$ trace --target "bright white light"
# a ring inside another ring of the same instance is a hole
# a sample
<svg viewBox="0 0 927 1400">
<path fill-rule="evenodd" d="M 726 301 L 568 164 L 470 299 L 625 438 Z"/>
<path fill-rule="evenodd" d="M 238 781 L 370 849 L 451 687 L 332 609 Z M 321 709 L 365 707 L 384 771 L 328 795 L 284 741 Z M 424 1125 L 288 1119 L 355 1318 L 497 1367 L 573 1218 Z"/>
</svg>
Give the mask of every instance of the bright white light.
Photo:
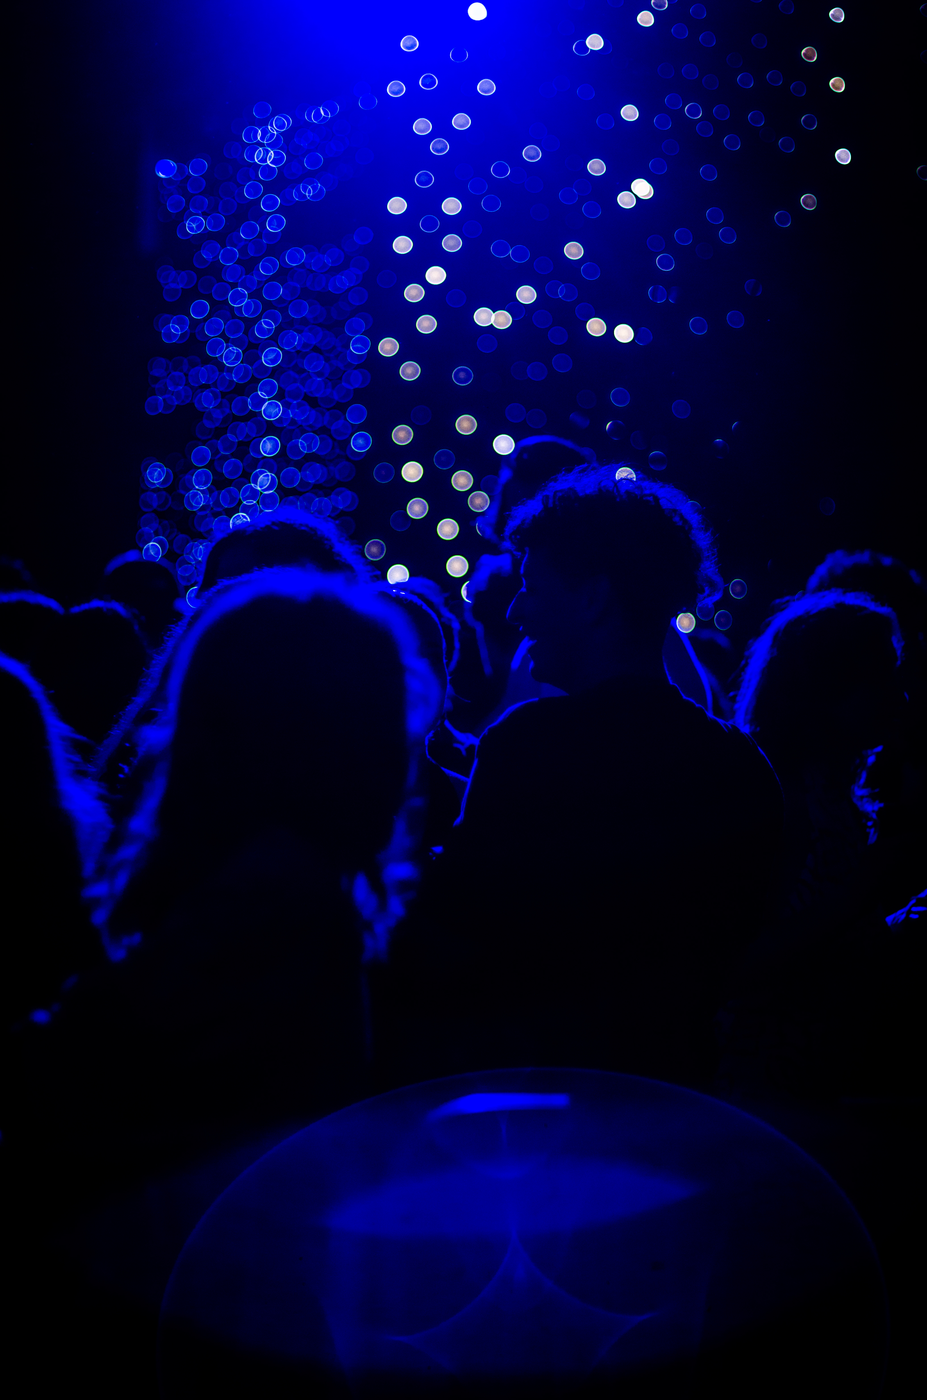
<svg viewBox="0 0 927 1400">
<path fill-rule="evenodd" d="M 644 179 L 638 178 L 631 182 L 631 191 L 640 199 L 648 199 L 652 197 L 654 192 L 653 187 Z"/>
<path fill-rule="evenodd" d="M 516 291 L 515 295 L 518 302 L 525 305 L 533 303 L 537 298 L 537 291 L 531 286 L 526 284 L 519 287 Z"/>
<path fill-rule="evenodd" d="M 410 382 L 418 378 L 421 373 L 421 369 L 420 365 L 413 361 L 407 361 L 402 364 L 399 370 L 400 376 L 405 380 Z"/>
<path fill-rule="evenodd" d="M 409 425 L 400 424 L 393 429 L 391 435 L 393 441 L 398 445 L 403 446 L 409 443 L 412 439 L 414 435 L 413 430 Z"/>
<path fill-rule="evenodd" d="M 471 415 L 466 414 L 458 417 L 455 423 L 455 427 L 458 432 L 463 435 L 470 435 L 477 429 L 477 420 Z M 456 473 L 452 480 L 452 485 L 456 482 L 457 477 L 462 473 Z M 459 486 L 455 489 L 466 489 L 468 488 Z M 462 475 L 469 475 L 467 472 Z M 469 482 L 472 484 L 472 477 Z"/>
<path fill-rule="evenodd" d="M 636 480 L 637 478 L 636 472 L 631 467 L 623 466 L 616 471 L 616 480 L 620 480 L 627 479 Z"/>
<path fill-rule="evenodd" d="M 501 310 L 494 313 L 492 319 L 492 323 L 496 329 L 506 329 L 510 327 L 512 323 L 512 315 L 505 310 Z"/>
<path fill-rule="evenodd" d="M 401 48 L 408 52 L 415 51 L 419 46 L 419 42 L 416 36 L 412 35 L 405 35 L 400 42 Z"/>
<path fill-rule="evenodd" d="M 648 11 L 643 11 L 638 13 L 637 18 L 637 23 L 643 27 L 651 27 L 654 23 L 654 16 Z"/>
<path fill-rule="evenodd" d="M 476 324 L 481 327 L 487 327 L 492 323 L 493 313 L 491 309 L 487 307 L 479 307 L 473 314 L 473 319 Z"/>
<path fill-rule="evenodd" d="M 378 350 L 381 355 L 385 357 L 392 357 L 399 351 L 399 341 L 392 337 L 386 337 L 379 342 L 378 346 Z"/>
<path fill-rule="evenodd" d="M 586 322 L 586 328 L 588 333 L 595 337 L 603 336 L 606 332 L 607 328 L 606 323 L 601 318 L 593 317 Z"/>
<path fill-rule="evenodd" d="M 415 120 L 413 123 L 413 133 L 420 135 L 426 135 L 432 131 L 432 124 L 430 120 L 424 117 Z"/>
<path fill-rule="evenodd" d="M 462 239 L 457 234 L 448 234 L 442 240 L 442 248 L 447 252 L 454 252 L 459 251 L 462 246 Z"/>
<path fill-rule="evenodd" d="M 468 114 L 461 112 L 454 115 L 452 119 L 452 126 L 458 130 L 464 130 L 470 127 L 471 123 L 471 119 Z"/>
<path fill-rule="evenodd" d="M 443 201 L 441 206 L 442 210 L 446 215 L 451 216 L 455 215 L 460 212 L 462 205 L 460 200 L 455 197 L 448 197 Z"/>
<path fill-rule="evenodd" d="M 508 456 L 514 449 L 515 444 L 513 438 L 507 434 L 499 434 L 493 440 L 492 446 L 494 451 L 501 456 Z"/>
<path fill-rule="evenodd" d="M 401 235 L 394 240 L 392 246 L 394 251 L 400 254 L 406 254 L 410 252 L 413 246 L 413 242 L 411 238 L 405 235 Z"/>
<path fill-rule="evenodd" d="M 542 152 L 541 148 L 534 144 L 530 144 L 523 148 L 522 155 L 524 159 L 529 162 L 536 162 L 540 160 L 542 156 Z"/>
<path fill-rule="evenodd" d="M 469 4 L 467 14 L 473 21 L 483 21 L 487 16 L 487 11 L 486 6 L 481 3 L 476 2 Z"/>
<path fill-rule="evenodd" d="M 625 323 L 621 323 L 614 328 L 614 338 L 621 343 L 628 343 L 634 340 L 634 332 L 631 326 Z"/>
<path fill-rule="evenodd" d="M 418 461 L 409 461 L 402 466 L 401 473 L 402 477 L 406 482 L 414 483 L 418 482 L 423 477 L 423 467 Z"/>
<path fill-rule="evenodd" d="M 584 250 L 583 245 L 576 241 L 572 241 L 565 245 L 563 250 L 566 257 L 572 260 L 580 260 L 584 255 Z"/>
<path fill-rule="evenodd" d="M 420 519 L 427 515 L 429 507 L 427 502 L 422 498 L 413 498 L 407 504 L 406 511 L 409 516 L 414 519 Z"/>
<path fill-rule="evenodd" d="M 847 148 L 840 148 L 835 153 L 835 160 L 842 165 L 846 165 L 849 164 L 852 158 L 851 153 Z"/>
<path fill-rule="evenodd" d="M 400 80 L 393 80 L 387 86 L 387 94 L 394 97 L 402 96 L 405 92 L 405 86 Z"/>
<path fill-rule="evenodd" d="M 438 534 L 442 539 L 449 540 L 453 539 L 458 535 L 460 527 L 456 521 L 450 518 L 445 518 L 440 521 L 436 528 Z"/>
<path fill-rule="evenodd" d="M 405 287 L 403 296 L 407 301 L 415 303 L 420 301 L 424 297 L 425 293 L 424 288 L 419 284 L 412 283 Z"/>
<path fill-rule="evenodd" d="M 410 575 L 407 567 L 401 564 L 393 564 L 387 571 L 387 581 L 391 584 L 397 584 L 405 582 L 409 579 Z"/>
<path fill-rule="evenodd" d="M 636 196 L 630 191 L 622 191 L 617 197 L 617 202 L 620 207 L 629 209 L 636 204 Z"/>
<path fill-rule="evenodd" d="M 620 109 L 620 116 L 627 121 L 634 121 L 638 119 L 639 115 L 639 110 L 632 104 L 627 104 Z"/>
<path fill-rule="evenodd" d="M 596 51 L 601 50 L 604 46 L 605 41 L 601 35 L 597 33 L 592 33 L 586 37 L 585 43 L 590 50 Z"/>
<path fill-rule="evenodd" d="M 394 215 L 399 215 L 406 211 L 407 207 L 407 203 L 405 199 L 399 196 L 391 198 L 387 204 L 387 211 Z"/>
<path fill-rule="evenodd" d="M 606 165 L 604 161 L 598 158 L 593 158 L 587 164 L 587 172 L 594 176 L 602 176 L 606 171 Z"/>
<path fill-rule="evenodd" d="M 451 480 L 452 487 L 459 492 L 469 491 L 473 485 L 473 478 L 470 472 L 463 470 L 458 470 L 452 475 Z"/>
<path fill-rule="evenodd" d="M 481 95 L 491 95 L 496 91 L 496 86 L 493 80 L 486 78 L 478 82 L 477 87 L 477 92 Z"/>
<path fill-rule="evenodd" d="M 435 265 L 426 270 L 425 277 L 426 281 L 431 285 L 439 285 L 445 281 L 447 275 L 445 269 L 439 266 Z"/>
<path fill-rule="evenodd" d="M 836 23 L 842 23 L 845 18 L 845 13 L 843 9 L 839 7 L 834 7 L 829 12 L 829 18 Z"/>
<path fill-rule="evenodd" d="M 416 322 L 416 329 L 423 334 L 432 334 L 436 328 L 437 324 L 436 318 L 431 315 L 423 315 L 418 318 Z"/>
<path fill-rule="evenodd" d="M 459 555 L 455 555 L 447 560 L 446 568 L 447 572 L 453 577 L 458 578 L 462 577 L 469 571 L 469 565 L 467 559 L 463 556 Z"/>
<path fill-rule="evenodd" d="M 696 620 L 693 614 L 689 612 L 682 612 L 675 619 L 677 629 L 685 635 L 693 631 L 696 625 Z"/>
<path fill-rule="evenodd" d="M 488 509 L 490 503 L 490 499 L 486 492 L 479 490 L 471 493 L 468 499 L 469 508 L 476 513 L 481 513 Z"/>
</svg>

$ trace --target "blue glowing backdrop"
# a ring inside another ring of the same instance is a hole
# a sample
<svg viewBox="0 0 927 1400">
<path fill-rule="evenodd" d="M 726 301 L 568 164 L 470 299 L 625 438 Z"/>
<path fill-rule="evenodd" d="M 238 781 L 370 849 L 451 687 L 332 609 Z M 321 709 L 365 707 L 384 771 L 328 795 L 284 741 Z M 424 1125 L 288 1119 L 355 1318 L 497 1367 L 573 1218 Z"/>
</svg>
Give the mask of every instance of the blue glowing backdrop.
<svg viewBox="0 0 927 1400">
<path fill-rule="evenodd" d="M 87 213 L 71 223 L 69 265 L 84 308 L 68 374 L 26 388 L 54 426 L 40 442 L 62 538 L 79 553 L 120 514 L 122 538 L 176 568 L 185 589 L 195 586 L 199 553 L 215 535 L 284 501 L 334 517 L 384 570 L 430 572 L 456 591 L 488 545 L 480 524 L 510 444 L 538 431 L 571 438 L 603 460 L 619 458 L 665 473 L 706 506 L 721 531 L 727 575 L 746 578 L 752 601 L 796 586 L 789 549 L 809 568 L 837 542 L 911 551 L 912 528 L 872 486 L 872 456 L 892 440 L 894 481 L 910 470 L 904 443 L 915 425 L 899 336 L 907 313 L 880 271 L 888 249 L 903 247 L 911 191 L 922 193 L 906 124 L 891 118 L 871 67 L 861 12 L 789 0 L 623 3 L 606 0 L 496 0 L 488 5 L 352 6 L 329 12 L 283 0 L 265 6 L 201 3 L 133 14 L 99 1 L 36 46 L 69 71 L 61 93 L 35 115 L 37 129 L 74 123 L 72 191 Z M 37 225 L 28 295 L 57 315 L 47 271 L 63 250 Z M 76 363 L 86 353 L 107 393 L 88 399 Z M 29 334 L 45 346 L 49 323 L 30 305 Z M 892 188 L 895 225 L 877 210 L 876 189 Z M 131 521 L 130 489 L 139 482 L 141 518 Z"/>
</svg>

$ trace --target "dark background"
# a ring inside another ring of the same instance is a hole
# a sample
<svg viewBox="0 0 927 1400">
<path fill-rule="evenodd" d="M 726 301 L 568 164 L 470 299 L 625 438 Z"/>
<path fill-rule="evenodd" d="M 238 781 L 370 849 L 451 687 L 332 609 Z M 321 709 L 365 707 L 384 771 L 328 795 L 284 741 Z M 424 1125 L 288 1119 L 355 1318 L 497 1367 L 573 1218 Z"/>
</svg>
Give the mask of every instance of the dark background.
<svg viewBox="0 0 927 1400">
<path fill-rule="evenodd" d="M 148 448 L 150 424 L 143 411 L 147 359 L 159 350 L 151 322 L 160 307 L 154 271 L 162 260 L 153 168 L 156 158 L 175 151 L 212 150 L 228 139 L 230 117 L 258 98 L 309 92 L 319 72 L 333 93 L 359 77 L 352 27 L 367 9 L 308 10 L 285 0 L 259 7 L 213 0 L 169 0 L 156 6 L 90 0 L 72 7 L 24 7 L 18 15 L 12 63 L 21 91 L 7 130 L 5 163 L 13 197 L 8 222 L 13 391 L 7 414 L 2 553 L 24 561 L 40 588 L 71 604 L 91 596 L 107 559 L 135 545 L 139 463 Z M 924 18 L 913 4 L 869 7 L 865 24 L 850 1 L 839 39 L 854 100 L 853 181 L 830 177 L 825 216 L 817 220 L 792 273 L 791 299 L 803 312 L 777 345 L 766 408 L 740 430 L 747 434 L 743 471 L 755 464 L 756 491 L 741 489 L 730 502 L 702 497 L 719 532 L 724 573 L 751 579 L 750 614 L 758 621 L 773 597 L 797 588 L 830 549 L 873 547 L 923 567 L 922 486 L 922 204 L 926 183 L 917 177 Z M 414 31 L 420 3 L 369 21 Z M 303 25 L 304 41 L 287 41 L 284 28 Z M 806 10 L 820 29 L 818 11 L 798 0 L 796 14 Z M 818 506 L 824 495 L 837 503 L 829 517 Z M 708 7 L 720 24 L 724 5 Z"/>
</svg>

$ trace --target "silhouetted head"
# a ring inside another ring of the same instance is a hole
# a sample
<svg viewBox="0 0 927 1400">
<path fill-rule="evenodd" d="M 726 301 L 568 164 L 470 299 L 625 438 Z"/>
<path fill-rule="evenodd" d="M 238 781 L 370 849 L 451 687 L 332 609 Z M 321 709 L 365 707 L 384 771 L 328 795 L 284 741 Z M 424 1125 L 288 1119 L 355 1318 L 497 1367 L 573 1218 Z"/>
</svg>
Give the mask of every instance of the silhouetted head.
<svg viewBox="0 0 927 1400">
<path fill-rule="evenodd" d="M 579 690 L 615 674 L 642 674 L 663 678 L 662 648 L 668 625 L 678 612 L 717 596 L 721 586 L 709 531 L 697 508 L 675 487 L 631 476 L 616 477 L 615 465 L 567 471 L 513 512 L 505 537 L 522 556 L 522 586 L 508 614 L 533 641 L 532 658 L 536 678 L 569 691 Z"/>
<path fill-rule="evenodd" d="M 533 496 L 545 483 L 566 470 L 580 466 L 588 466 L 595 462 L 595 451 L 582 448 L 569 440 L 550 435 L 535 435 L 520 440 L 511 454 L 503 460 L 499 476 L 499 484 L 481 525 L 491 537 L 500 540 L 504 535 L 510 514 L 514 507 Z"/>
<path fill-rule="evenodd" d="M 837 589 L 847 592 L 863 593 L 891 609 L 897 618 L 904 644 L 904 666 L 907 676 L 915 672 L 920 685 L 924 683 L 924 670 L 927 663 L 927 587 L 921 577 L 898 560 L 872 551 L 850 552 L 840 550 L 830 554 L 809 578 L 806 587 L 808 594 Z"/>
<path fill-rule="evenodd" d="M 735 722 L 757 740 L 781 774 L 797 773 L 811 767 L 846 775 L 857 766 L 863 755 L 893 736 L 904 701 L 899 672 L 902 639 L 893 611 L 862 594 L 831 590 L 794 598 L 775 614 L 749 648 L 735 706 Z"/>
<path fill-rule="evenodd" d="M 66 616 L 58 679 L 55 690 L 56 706 L 63 719 L 78 733 L 98 745 L 133 698 L 150 656 L 134 618 L 126 608 L 117 603 L 96 600 L 70 609 Z"/>
<path fill-rule="evenodd" d="M 153 648 L 159 645 L 169 627 L 178 621 L 179 615 L 175 606 L 180 594 L 176 578 L 168 565 L 159 561 L 142 558 L 138 551 L 129 551 L 112 559 L 106 567 L 99 591 L 100 598 L 118 603 L 135 614 L 148 645 Z"/>
<path fill-rule="evenodd" d="M 24 664 L 29 670 L 46 688 L 53 689 L 56 683 L 61 649 L 63 644 L 65 609 L 54 599 L 27 590 L 0 594 L 0 651 Z"/>
<path fill-rule="evenodd" d="M 220 537 L 211 547 L 205 560 L 200 588 L 200 597 L 219 582 L 242 577 L 258 569 L 308 566 L 327 574 L 339 574 L 346 577 L 369 578 L 370 571 L 360 551 L 325 517 L 305 514 L 296 510 L 283 509 L 262 516 Z"/>
<path fill-rule="evenodd" d="M 252 840 L 284 830 L 316 851 L 336 874 L 364 869 L 390 840 L 393 821 L 404 797 L 412 753 L 423 740 L 439 702 L 434 675 L 421 659 L 414 632 L 398 607 L 382 594 L 332 574 L 282 569 L 261 571 L 212 595 L 181 638 L 172 662 L 164 721 L 149 739 L 149 756 L 162 759 L 115 859 L 105 900 L 111 900 L 132 873 L 148 866 L 147 907 L 169 905 L 173 895 L 203 872 L 217 870 Z"/>
</svg>

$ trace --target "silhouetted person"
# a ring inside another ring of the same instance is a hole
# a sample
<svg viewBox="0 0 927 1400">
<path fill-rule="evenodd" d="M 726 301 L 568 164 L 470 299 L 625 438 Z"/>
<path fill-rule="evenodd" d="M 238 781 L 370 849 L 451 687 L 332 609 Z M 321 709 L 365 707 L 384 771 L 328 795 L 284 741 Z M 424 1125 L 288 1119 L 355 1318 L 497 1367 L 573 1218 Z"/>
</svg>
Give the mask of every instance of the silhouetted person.
<svg viewBox="0 0 927 1400">
<path fill-rule="evenodd" d="M 159 647 L 169 629 L 177 622 L 180 615 L 176 606 L 180 595 L 176 577 L 166 562 L 144 559 L 136 550 L 114 557 L 106 567 L 98 595 L 122 605 L 135 615 L 147 645 L 154 651 Z"/>
<path fill-rule="evenodd" d="M 483 735 L 461 818 L 405 935 L 397 933 L 394 963 L 384 980 L 385 1044 L 396 1078 L 492 1065 L 556 1064 L 601 1067 L 704 1083 L 712 1068 L 711 1017 L 735 949 L 763 914 L 782 823 L 778 786 L 766 760 L 742 733 L 711 718 L 668 682 L 661 653 L 669 619 L 719 589 L 709 535 L 695 508 L 676 489 L 642 480 L 616 480 L 614 467 L 568 471 L 512 515 L 508 538 L 522 556 L 522 585 L 509 614 L 531 641 L 535 674 L 567 694 L 517 706 Z"/>
<path fill-rule="evenodd" d="M 3 931 L 2 1029 L 35 1012 L 41 1019 L 59 998 L 64 980 L 101 962 L 102 949 L 81 894 L 84 881 L 109 831 L 109 821 L 96 790 L 81 774 L 67 729 L 61 722 L 40 685 L 18 661 L 0 655 L 0 731 L 2 735 L 0 813 L 4 833 L 0 848 L 0 903 Z"/>
<path fill-rule="evenodd" d="M 57 661 L 56 706 L 66 722 L 95 748 L 101 743 L 136 693 L 150 656 L 133 615 L 121 604 L 96 600 L 70 609 L 65 617 L 61 649 Z"/>
<path fill-rule="evenodd" d="M 378 886 L 377 854 L 388 845 L 407 786 L 411 743 L 418 745 L 436 707 L 434 679 L 418 657 L 414 636 L 393 604 L 369 591 L 307 571 L 279 570 L 231 587 L 195 618 L 174 661 L 161 729 L 149 738 L 158 755 L 145 790 L 96 877 L 98 916 L 115 963 L 96 979 L 78 984 L 42 1037 L 45 1058 L 75 1155 L 131 1177 L 284 1117 L 323 1111 L 359 1093 L 364 1059 L 360 930 L 350 896 L 351 881 L 361 873 Z M 148 1141 L 157 1124 L 157 1149 Z"/>
<path fill-rule="evenodd" d="M 360 876 L 376 892 L 379 852 L 389 844 L 406 792 L 410 763 L 439 704 L 433 677 L 418 655 L 414 634 L 395 605 L 371 590 L 308 570 L 269 570 L 214 595 L 187 630 L 174 661 L 151 780 L 99 872 L 94 893 L 114 963 L 72 988 L 52 1021 L 20 1037 L 18 1089 L 8 1121 L 12 1159 L 33 1202 L 33 1234 L 73 1225 L 81 1212 L 132 1199 L 130 1215 L 97 1216 L 76 1247 L 81 1269 L 49 1321 L 48 1291 L 67 1271 L 57 1246 L 45 1257 L 31 1239 L 41 1301 L 39 1327 L 54 1336 L 78 1318 L 81 1346 L 91 1346 L 94 1372 L 116 1364 L 131 1323 L 143 1328 L 141 1364 L 153 1368 L 155 1312 L 173 1257 L 218 1190 L 277 1137 L 365 1094 L 366 1059 L 361 923 L 351 892 Z M 134 1298 L 148 1301 L 154 1315 L 132 1314 L 123 1328 L 123 1311 Z M 131 1370 L 118 1393 L 144 1394 Z M 164 1260 L 156 1244 L 162 1235 L 173 1243 Z M 101 1276 L 110 1279 L 105 1297 L 93 1293 Z"/>
<path fill-rule="evenodd" d="M 803 1097 L 886 1092 L 886 1078 L 907 1076 L 890 1023 L 903 1030 L 904 980 L 899 975 L 907 930 L 896 938 L 886 926 L 875 862 L 882 816 L 880 794 L 869 787 L 872 753 L 891 741 L 902 726 L 906 704 L 900 678 L 901 639 L 894 613 L 863 595 L 831 591 L 791 599 L 767 624 L 748 652 L 735 712 L 738 724 L 761 744 L 776 767 L 786 800 L 786 856 L 780 906 L 774 921 L 749 951 L 739 982 L 739 993 L 726 1015 L 725 1078 L 752 1092 L 785 1092 Z"/>
</svg>

